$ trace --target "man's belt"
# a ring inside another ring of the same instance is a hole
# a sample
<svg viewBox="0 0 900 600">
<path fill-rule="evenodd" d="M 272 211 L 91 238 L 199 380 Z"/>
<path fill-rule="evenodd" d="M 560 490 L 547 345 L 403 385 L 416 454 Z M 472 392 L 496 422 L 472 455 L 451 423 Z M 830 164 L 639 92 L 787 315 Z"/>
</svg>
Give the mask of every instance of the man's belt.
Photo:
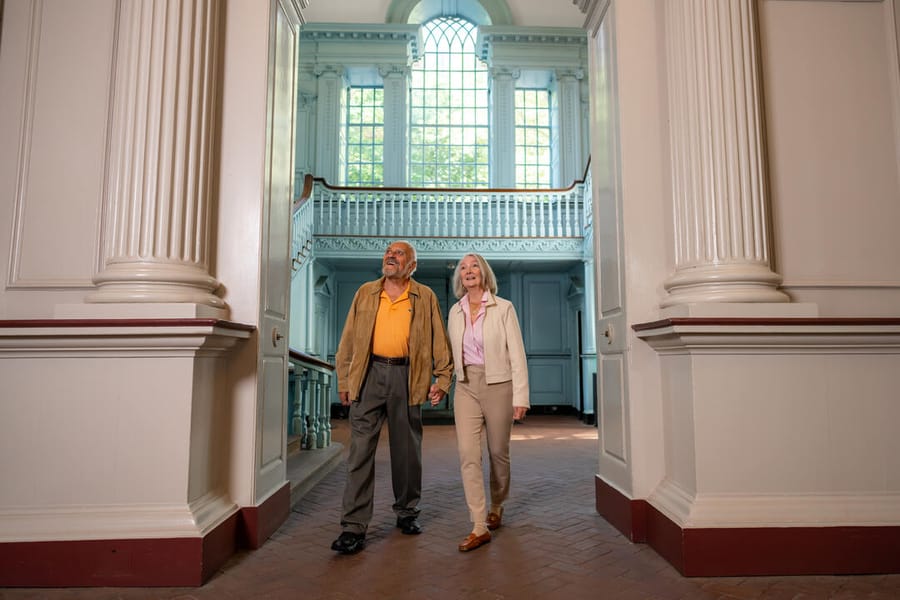
<svg viewBox="0 0 900 600">
<path fill-rule="evenodd" d="M 375 362 L 391 365 L 409 365 L 409 358 L 405 356 L 403 357 L 386 357 L 373 354 L 371 358 Z"/>
</svg>

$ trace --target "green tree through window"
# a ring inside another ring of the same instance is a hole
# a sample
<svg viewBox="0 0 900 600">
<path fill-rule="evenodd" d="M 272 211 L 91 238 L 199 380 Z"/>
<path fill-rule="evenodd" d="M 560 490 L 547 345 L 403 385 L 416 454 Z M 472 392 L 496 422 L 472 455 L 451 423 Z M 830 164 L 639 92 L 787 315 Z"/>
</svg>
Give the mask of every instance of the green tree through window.
<svg viewBox="0 0 900 600">
<path fill-rule="evenodd" d="M 488 70 L 475 53 L 475 25 L 463 19 L 454 17 L 441 17 L 423 24 L 423 57 L 411 68 L 409 150 L 409 183 L 415 187 L 489 187 L 489 150 Z"/>
</svg>

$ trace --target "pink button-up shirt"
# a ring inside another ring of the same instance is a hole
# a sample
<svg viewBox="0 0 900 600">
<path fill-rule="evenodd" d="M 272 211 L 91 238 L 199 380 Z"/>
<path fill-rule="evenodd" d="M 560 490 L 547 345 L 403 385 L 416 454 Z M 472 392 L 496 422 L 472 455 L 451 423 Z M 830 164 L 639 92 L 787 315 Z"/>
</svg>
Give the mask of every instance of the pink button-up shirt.
<svg viewBox="0 0 900 600">
<path fill-rule="evenodd" d="M 483 330 L 485 310 L 485 305 L 487 298 L 487 292 L 484 292 L 481 302 L 481 306 L 478 312 L 474 324 L 472 321 L 468 297 L 464 296 L 460 302 L 461 307 L 465 315 L 465 321 L 466 325 L 463 337 L 463 365 L 484 365 L 484 341 Z"/>
</svg>

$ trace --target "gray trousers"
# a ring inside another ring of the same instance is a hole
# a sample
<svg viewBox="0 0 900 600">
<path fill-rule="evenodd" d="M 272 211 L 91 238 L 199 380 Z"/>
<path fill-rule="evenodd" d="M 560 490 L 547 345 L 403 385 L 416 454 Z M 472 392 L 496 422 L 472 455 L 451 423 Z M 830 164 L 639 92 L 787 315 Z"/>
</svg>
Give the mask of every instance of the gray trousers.
<svg viewBox="0 0 900 600">
<path fill-rule="evenodd" d="M 350 448 L 347 463 L 347 480 L 343 497 L 341 526 L 343 530 L 355 533 L 365 533 L 373 513 L 375 455 L 382 426 L 386 418 L 388 426 L 393 491 L 395 499 L 393 509 L 398 517 L 417 516 L 419 511 L 417 506 L 421 495 L 422 467 L 421 444 L 423 431 L 420 405 L 410 406 L 408 391 L 408 366 L 372 362 L 362 387 L 359 399 L 351 404 L 349 415 L 351 430 Z"/>
</svg>

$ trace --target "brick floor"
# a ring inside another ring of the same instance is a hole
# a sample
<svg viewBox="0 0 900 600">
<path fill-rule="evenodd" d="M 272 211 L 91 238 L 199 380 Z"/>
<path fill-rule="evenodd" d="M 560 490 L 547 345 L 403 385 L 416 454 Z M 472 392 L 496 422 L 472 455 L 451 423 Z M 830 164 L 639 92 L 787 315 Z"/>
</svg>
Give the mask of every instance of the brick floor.
<svg viewBox="0 0 900 600">
<path fill-rule="evenodd" d="M 363 553 L 341 557 L 330 550 L 330 544 L 339 532 L 339 505 L 345 477 L 342 465 L 321 480 L 298 502 L 289 518 L 261 549 L 236 555 L 207 584 L 200 588 L 0 589 L 0 599 L 164 599 L 169 600 L 270 598 L 274 599 L 341 600 L 374 598 L 440 600 L 463 598 L 474 600 L 527 599 L 620 599 L 653 600 L 717 598 L 826 599 L 900 599 L 900 575 L 780 577 L 684 578 L 646 545 L 630 543 L 595 513 L 593 479 L 598 458 L 596 429 L 567 416 L 530 416 L 523 425 L 515 426 L 512 451 L 513 487 L 502 526 L 490 544 L 468 554 L 458 553 L 456 545 L 471 529 L 459 477 L 454 431 L 451 425 L 427 425 L 425 432 L 424 482 L 421 521 L 426 531 L 420 536 L 404 536 L 394 527 L 386 439 L 381 442 L 376 464 L 376 507 Z M 346 442 L 347 422 L 335 421 L 334 441 Z"/>
</svg>

